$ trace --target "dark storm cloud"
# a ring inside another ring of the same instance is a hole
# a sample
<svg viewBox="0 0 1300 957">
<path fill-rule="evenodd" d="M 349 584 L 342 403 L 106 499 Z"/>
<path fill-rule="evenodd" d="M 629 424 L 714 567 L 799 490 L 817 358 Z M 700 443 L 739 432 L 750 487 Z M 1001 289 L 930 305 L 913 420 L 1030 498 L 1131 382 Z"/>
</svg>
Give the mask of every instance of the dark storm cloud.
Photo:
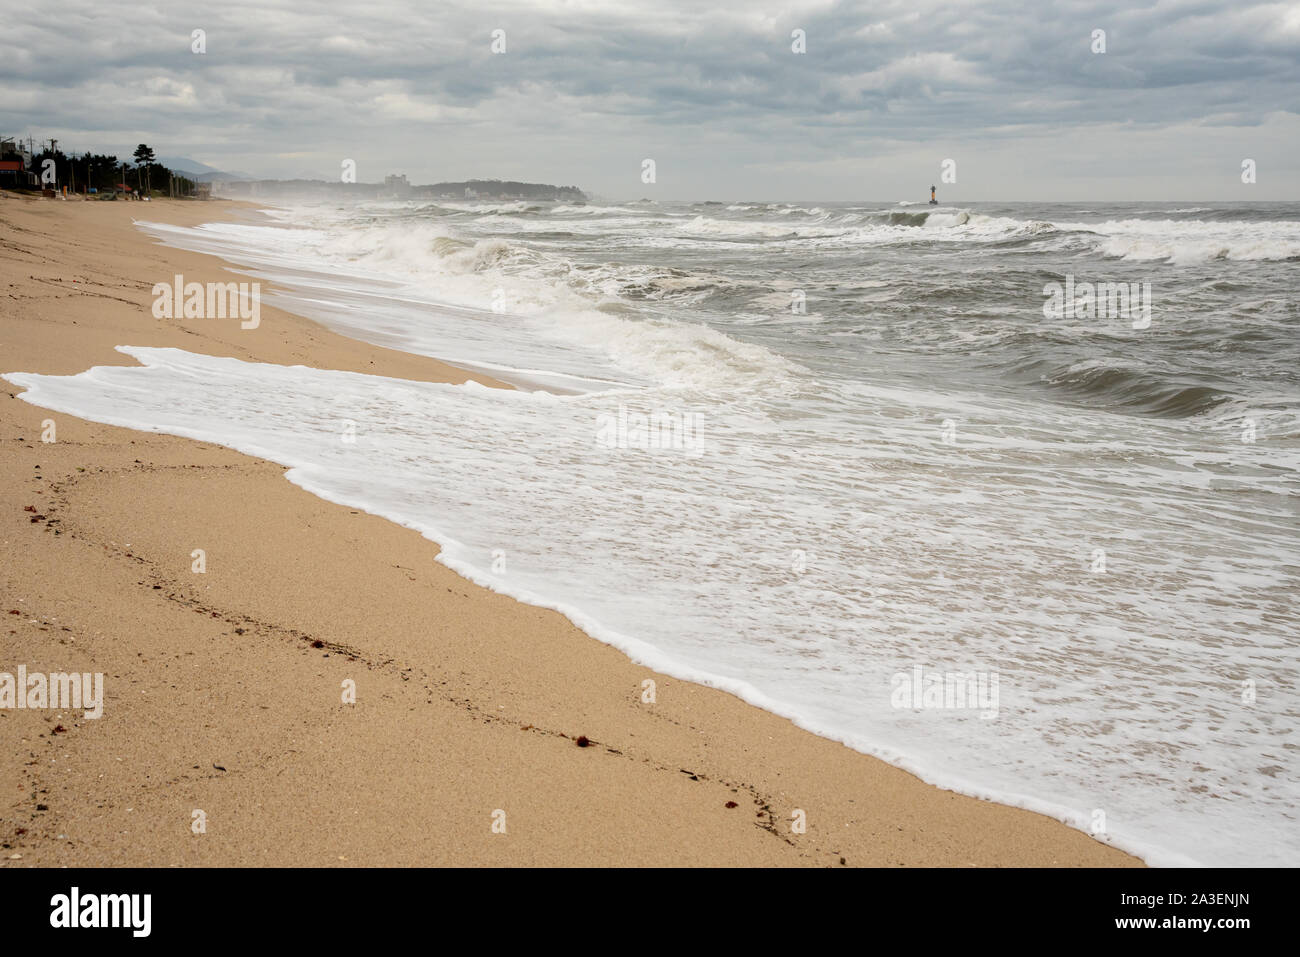
<svg viewBox="0 0 1300 957">
<path fill-rule="evenodd" d="M 324 10 L 275 1 L 147 10 L 119 2 L 71 2 L 40 22 L 9 15 L 0 42 L 0 132 L 59 137 L 70 146 L 119 149 L 145 138 L 162 152 L 268 175 L 335 175 L 341 157 L 353 157 L 377 179 L 381 168 L 403 165 L 418 179 L 457 175 L 550 176 L 610 190 L 625 180 L 633 193 L 641 156 L 660 155 L 672 171 L 675 193 L 720 182 L 770 183 L 761 165 L 803 170 L 825 163 L 828 176 L 853 175 L 845 161 L 890 156 L 903 168 L 930 149 L 979 156 L 1002 147 L 1051 167 L 1051 141 L 1095 144 L 1097 169 L 1121 162 L 1115 143 L 1138 145 L 1135 130 L 1156 133 L 1174 156 L 1196 142 L 1182 175 L 1191 178 L 1198 154 L 1209 169 L 1228 163 L 1229 129 L 1264 128 L 1255 152 L 1295 145 L 1300 14 L 1293 5 L 1221 2 L 1157 3 L 1134 11 L 1094 2 L 908 3 L 797 3 L 767 11 L 749 4 L 570 2 L 549 4 L 405 3 L 343 4 Z M 193 29 L 206 30 L 207 54 L 189 52 Z M 492 30 L 506 30 L 507 54 L 490 53 Z M 806 30 L 807 54 L 791 52 L 791 30 Z M 1094 29 L 1106 30 L 1106 54 L 1089 49 Z M 1185 131 L 1208 125 L 1221 132 L 1199 140 Z"/>
</svg>

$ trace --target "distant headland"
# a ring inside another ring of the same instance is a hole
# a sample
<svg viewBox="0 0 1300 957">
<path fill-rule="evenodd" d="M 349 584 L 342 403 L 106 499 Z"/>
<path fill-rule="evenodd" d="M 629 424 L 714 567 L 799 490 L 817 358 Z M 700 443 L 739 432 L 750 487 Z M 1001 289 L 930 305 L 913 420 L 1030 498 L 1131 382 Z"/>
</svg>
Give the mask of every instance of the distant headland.
<svg viewBox="0 0 1300 957">
<path fill-rule="evenodd" d="M 474 180 L 418 185 L 410 184 L 405 175 L 390 175 L 381 183 L 341 182 L 321 180 L 214 180 L 212 184 L 213 195 L 231 198 L 270 198 L 276 196 L 303 198 L 313 196 L 347 197 L 371 200 L 473 200 L 516 201 L 520 200 L 582 202 L 588 201 L 586 195 L 579 187 L 497 180 Z"/>
</svg>

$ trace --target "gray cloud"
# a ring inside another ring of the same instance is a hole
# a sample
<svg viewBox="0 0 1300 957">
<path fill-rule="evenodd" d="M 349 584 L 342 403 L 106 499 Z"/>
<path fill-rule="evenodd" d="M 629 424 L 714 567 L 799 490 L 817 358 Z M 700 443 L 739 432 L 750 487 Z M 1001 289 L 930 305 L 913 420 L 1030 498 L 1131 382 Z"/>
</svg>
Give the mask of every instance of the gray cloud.
<svg viewBox="0 0 1300 957">
<path fill-rule="evenodd" d="M 1300 9 L 1284 3 L 1163 2 L 1133 10 L 1083 0 L 965 5 L 918 0 L 873 3 L 797 2 L 769 13 L 745 3 L 632 2 L 340 4 L 326 11 L 279 1 L 179 6 L 150 11 L 126 3 L 72 1 L 38 23 L 0 4 L 0 132 L 58 138 L 66 147 L 127 153 L 142 140 L 164 155 L 187 155 L 211 165 L 265 175 L 334 178 L 344 158 L 356 159 L 363 180 L 402 170 L 417 181 L 493 176 L 575 183 L 615 196 L 891 199 L 924 191 L 946 157 L 958 160 L 958 183 L 945 188 L 946 198 L 1246 198 L 1238 175 L 1243 157 L 1259 162 L 1259 183 L 1249 198 L 1300 198 L 1300 107 L 1295 80 L 1300 64 Z M 659 183 L 640 183 L 641 159 L 656 159 Z M 207 54 L 190 53 L 191 30 L 207 33 Z M 806 30 L 807 54 L 791 53 L 791 30 Z M 507 53 L 491 54 L 491 32 L 506 30 Z M 1107 53 L 1090 52 L 1092 30 L 1106 30 Z"/>
</svg>

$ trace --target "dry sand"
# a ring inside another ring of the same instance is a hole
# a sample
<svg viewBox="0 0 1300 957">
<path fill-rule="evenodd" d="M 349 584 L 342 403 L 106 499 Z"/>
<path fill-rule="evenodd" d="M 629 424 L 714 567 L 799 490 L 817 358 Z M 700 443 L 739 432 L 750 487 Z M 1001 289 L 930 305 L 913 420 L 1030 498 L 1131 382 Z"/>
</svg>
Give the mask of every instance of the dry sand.
<svg viewBox="0 0 1300 957">
<path fill-rule="evenodd" d="M 0 672 L 102 671 L 106 699 L 101 720 L 66 711 L 0 710 L 0 860 L 6 865 L 1052 865 L 1131 866 L 1141 862 L 1049 818 L 944 791 L 719 692 L 651 672 L 576 629 L 567 619 L 472 585 L 434 561 L 438 546 L 384 520 L 325 502 L 286 482 L 280 466 L 196 441 L 103 426 L 37 408 L 15 397 L 20 388 L 0 382 Z M 257 214 L 240 204 L 69 202 L 3 197 L 0 209 L 0 370 L 72 374 L 94 365 L 133 363 L 115 345 L 169 346 L 250 360 L 460 382 L 468 374 L 446 364 L 342 338 L 306 320 L 263 305 L 260 329 L 241 331 L 237 320 L 157 320 L 151 315 L 151 285 L 179 273 L 196 282 L 237 280 L 217 259 L 159 246 L 132 225 L 132 218 L 186 224 Z M 206 551 L 206 574 L 191 572 L 193 550 Z M 640 700 L 645 678 L 657 682 L 655 704 Z M 806 813 L 807 832 L 791 833 L 795 808 Z M 57 442 L 40 441 L 45 419 L 56 422 Z M 356 705 L 340 700 L 346 679 L 356 682 Z M 206 814 L 206 833 L 191 830 L 196 808 Z M 496 810 L 505 811 L 505 834 L 492 832 Z"/>
</svg>

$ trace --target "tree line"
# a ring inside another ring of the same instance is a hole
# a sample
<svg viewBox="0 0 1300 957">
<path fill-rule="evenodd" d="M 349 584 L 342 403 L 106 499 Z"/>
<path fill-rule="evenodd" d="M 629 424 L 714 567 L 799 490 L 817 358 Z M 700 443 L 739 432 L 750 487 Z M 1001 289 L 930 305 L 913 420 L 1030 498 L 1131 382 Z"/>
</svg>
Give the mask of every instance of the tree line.
<svg viewBox="0 0 1300 957">
<path fill-rule="evenodd" d="M 154 151 L 145 144 L 139 144 L 130 161 L 121 161 L 114 155 L 86 152 L 69 154 L 60 149 L 45 148 L 33 155 L 30 169 L 39 176 L 46 167 L 45 160 L 53 160 L 57 184 L 78 192 L 91 188 L 101 192 L 114 190 L 120 183 L 151 196 L 155 191 L 164 196 L 171 190 L 173 172 L 165 166 L 156 162 Z M 178 195 L 190 195 L 195 191 L 196 181 L 179 175 L 174 175 L 174 184 Z M 0 160 L 19 160 L 21 156 L 13 151 L 0 156 Z"/>
</svg>

